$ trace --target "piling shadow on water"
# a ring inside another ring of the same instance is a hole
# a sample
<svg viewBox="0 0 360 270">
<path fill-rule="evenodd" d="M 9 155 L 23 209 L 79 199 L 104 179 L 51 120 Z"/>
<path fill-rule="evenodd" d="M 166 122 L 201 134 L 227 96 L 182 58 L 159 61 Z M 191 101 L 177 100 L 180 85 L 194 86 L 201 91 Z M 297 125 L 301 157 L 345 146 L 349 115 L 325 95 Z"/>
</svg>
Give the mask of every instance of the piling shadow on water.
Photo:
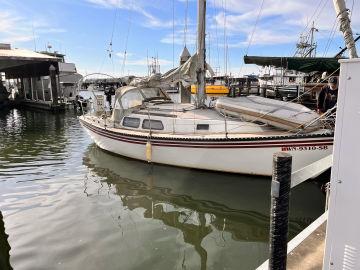
<svg viewBox="0 0 360 270">
<path fill-rule="evenodd" d="M 10 264 L 10 246 L 8 242 L 8 236 L 5 231 L 5 227 L 2 214 L 0 210 L 0 269 L 3 270 L 11 270 L 13 269 Z"/>
</svg>

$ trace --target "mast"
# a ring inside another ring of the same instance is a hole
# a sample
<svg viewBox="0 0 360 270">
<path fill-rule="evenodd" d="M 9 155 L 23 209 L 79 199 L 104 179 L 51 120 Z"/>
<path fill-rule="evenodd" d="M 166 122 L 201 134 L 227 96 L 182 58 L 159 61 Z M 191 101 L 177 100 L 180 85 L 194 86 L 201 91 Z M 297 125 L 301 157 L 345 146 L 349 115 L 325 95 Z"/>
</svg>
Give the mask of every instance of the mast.
<svg viewBox="0 0 360 270">
<path fill-rule="evenodd" d="M 309 57 L 316 57 L 316 49 L 317 45 L 314 42 L 314 33 L 315 31 L 318 32 L 318 30 L 319 29 L 315 28 L 314 21 L 312 22 L 311 35 L 310 48 L 310 52 Z"/>
<path fill-rule="evenodd" d="M 206 0 L 198 0 L 198 35 L 197 40 L 198 44 L 197 45 L 198 65 L 197 72 L 197 94 L 196 107 L 199 108 L 204 106 L 206 97 L 205 88 L 205 77 L 206 73 L 205 62 L 206 53 L 205 40 L 206 8 Z"/>
<path fill-rule="evenodd" d="M 348 14 L 348 10 L 346 8 L 345 1 L 343 0 L 333 0 L 334 5 L 337 16 L 339 20 L 340 26 L 340 31 L 344 33 L 343 34 L 345 41 L 346 47 L 348 48 L 349 52 L 349 57 L 352 58 L 357 58 L 358 56 L 356 50 L 355 44 L 349 18 Z"/>
</svg>

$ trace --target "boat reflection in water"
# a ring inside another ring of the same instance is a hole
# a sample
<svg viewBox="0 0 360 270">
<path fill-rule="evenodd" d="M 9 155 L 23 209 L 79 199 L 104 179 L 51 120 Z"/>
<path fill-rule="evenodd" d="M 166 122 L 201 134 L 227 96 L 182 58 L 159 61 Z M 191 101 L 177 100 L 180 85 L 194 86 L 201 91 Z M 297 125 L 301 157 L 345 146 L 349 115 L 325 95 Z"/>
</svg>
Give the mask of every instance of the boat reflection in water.
<svg viewBox="0 0 360 270">
<path fill-rule="evenodd" d="M 10 264 L 10 255 L 9 253 L 11 248 L 8 242 L 8 236 L 5 231 L 5 227 L 2 214 L 0 210 L 0 269 L 3 270 L 9 270 L 13 269 Z"/>
<path fill-rule="evenodd" d="M 269 225 L 270 193 L 270 182 L 269 178 L 220 173 L 172 167 L 146 163 L 112 155 L 98 148 L 93 144 L 88 149 L 83 160 L 85 165 L 89 168 L 89 180 L 94 175 L 101 179 L 102 183 L 106 183 L 110 191 L 118 195 L 123 207 L 131 211 L 141 210 L 144 220 L 159 220 L 161 224 L 179 230 L 183 243 L 190 245 L 199 254 L 201 269 L 215 269 L 219 269 L 229 264 L 226 258 L 231 257 L 241 269 L 254 269 L 267 257 Z M 314 183 L 308 183 L 298 187 L 292 191 L 291 208 L 289 230 L 291 238 L 295 235 L 320 215 L 323 209 L 324 197 Z M 185 252 L 183 256 L 185 266 Z M 175 241 L 180 241 L 178 236 Z M 85 194 L 87 185 L 85 182 Z"/>
</svg>

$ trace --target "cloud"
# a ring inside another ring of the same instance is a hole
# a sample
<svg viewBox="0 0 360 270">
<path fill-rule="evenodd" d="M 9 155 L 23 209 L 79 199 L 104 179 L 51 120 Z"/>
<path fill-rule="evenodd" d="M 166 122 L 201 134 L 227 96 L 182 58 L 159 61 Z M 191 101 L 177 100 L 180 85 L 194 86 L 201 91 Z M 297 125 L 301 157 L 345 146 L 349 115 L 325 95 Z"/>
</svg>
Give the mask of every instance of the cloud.
<svg viewBox="0 0 360 270">
<path fill-rule="evenodd" d="M 184 31 L 182 30 L 176 30 L 173 38 L 173 33 L 169 33 L 167 34 L 160 40 L 162 43 L 169 44 L 184 45 Z M 187 45 L 192 45 L 196 44 L 196 32 L 195 30 L 191 30 L 187 32 L 187 34 L 186 41 Z"/>
<path fill-rule="evenodd" d="M 0 26 L 1 24 L 0 32 L 4 33 L 8 33 L 12 30 L 14 25 L 19 21 L 22 19 L 20 17 L 16 17 L 8 11 L 0 11 Z"/>
<path fill-rule="evenodd" d="M 48 27 L 50 28 L 40 28 L 35 30 L 37 34 L 38 33 L 44 34 L 51 33 L 63 33 L 67 32 L 67 30 L 63 28 L 54 28 Z"/>
<path fill-rule="evenodd" d="M 126 60 L 125 65 L 128 66 L 147 66 L 151 63 L 152 59 L 152 57 L 147 57 L 149 58 L 144 57 L 140 58 L 135 58 L 134 60 L 134 54 L 132 53 L 126 53 Z M 162 66 L 168 66 L 172 65 L 172 61 L 171 61 L 164 59 L 157 59 L 158 63 Z M 119 57 L 121 60 L 125 60 L 124 59 L 125 54 L 122 52 L 118 52 L 114 54 Z"/>
<path fill-rule="evenodd" d="M 126 54 L 122 52 L 118 52 L 114 54 L 120 58 L 120 59 L 124 59 L 125 55 Z M 133 56 L 133 54 L 128 52 L 127 51 L 126 56 L 128 58 L 130 57 Z"/>
<path fill-rule="evenodd" d="M 123 9 L 127 9 L 131 10 L 135 8 L 134 1 L 118 0 L 85 0 L 88 2 L 97 6 L 101 6 L 107 8 L 113 8 L 115 7 Z"/>
<path fill-rule="evenodd" d="M 84 0 L 96 6 L 99 6 L 105 8 L 118 8 L 126 10 L 130 10 L 139 14 L 145 17 L 147 19 L 141 23 L 144 27 L 153 28 L 170 28 L 174 25 L 173 24 L 177 25 L 181 22 L 174 22 L 171 20 L 163 20 L 155 16 L 146 10 L 144 8 L 139 1 L 119 0 Z"/>
<path fill-rule="evenodd" d="M 256 31 L 252 37 L 251 45 L 270 45 L 288 43 L 295 43 L 298 39 L 298 35 L 294 34 L 291 35 L 279 33 L 274 34 L 274 31 L 265 29 L 260 29 Z M 250 41 L 252 35 L 248 35 L 246 40 L 240 42 L 234 43 L 229 43 L 227 47 L 232 48 L 247 47 Z"/>
<path fill-rule="evenodd" d="M 9 35 L 3 38 L 1 38 L 2 42 L 11 44 L 16 43 L 27 42 L 33 40 L 34 40 L 34 36 L 30 35 L 19 35 L 13 34 L 15 35 Z M 35 37 L 36 39 L 36 36 Z"/>
<path fill-rule="evenodd" d="M 126 61 L 126 65 L 129 66 L 147 66 L 151 63 L 151 59 L 143 58 L 139 58 L 141 59 L 131 60 Z M 158 62 L 160 66 L 168 66 L 172 65 L 172 61 L 171 61 L 164 59 L 157 59 L 157 63 Z"/>
<path fill-rule="evenodd" d="M 333 28 L 333 24 L 336 19 L 334 8 L 331 1 L 295 0 L 266 0 L 261 11 L 260 16 L 251 44 L 256 45 L 281 44 L 288 44 L 296 42 L 301 33 L 306 33 L 311 26 L 313 20 L 315 23 L 315 27 L 319 29 L 317 36 L 318 39 L 328 39 Z M 212 19 L 211 29 L 219 28 L 223 29 L 226 24 L 226 30 L 229 37 L 238 37 L 238 40 L 233 44 L 228 46 L 243 46 L 249 42 L 258 15 L 262 0 L 251 1 L 245 0 L 227 0 L 226 11 L 226 17 L 224 17 L 224 10 L 221 1 L 213 2 L 217 5 L 214 7 L 220 11 Z M 354 7 L 352 22 L 353 29 L 359 29 L 360 25 L 360 20 L 358 10 Z M 339 35 L 337 28 L 335 34 Z"/>
<path fill-rule="evenodd" d="M 32 40 L 35 37 L 31 34 L 29 34 L 24 31 L 16 31 L 16 29 L 18 25 L 23 23 L 23 18 L 16 16 L 10 12 L 8 11 L 0 11 L 0 26 L 1 24 L 0 33 L 0 40 L 7 43 L 24 42 Z"/>
<path fill-rule="evenodd" d="M 17 13 L 10 10 L 4 10 L 0 12 L 0 26 L 1 24 L 0 33 L 0 41 L 10 43 L 18 43 L 27 42 L 39 38 L 39 34 L 60 33 L 66 32 L 66 29 L 60 28 L 51 27 L 48 23 L 40 19 L 38 19 L 32 22 L 27 18 L 23 16 L 18 15 Z"/>
</svg>

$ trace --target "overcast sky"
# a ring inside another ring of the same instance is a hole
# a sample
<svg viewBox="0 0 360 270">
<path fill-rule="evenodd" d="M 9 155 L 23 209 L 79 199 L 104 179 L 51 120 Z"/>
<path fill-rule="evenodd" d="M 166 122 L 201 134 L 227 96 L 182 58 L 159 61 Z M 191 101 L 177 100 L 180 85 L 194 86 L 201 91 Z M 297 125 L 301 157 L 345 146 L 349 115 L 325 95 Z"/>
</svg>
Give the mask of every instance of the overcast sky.
<svg viewBox="0 0 360 270">
<path fill-rule="evenodd" d="M 47 44 L 51 44 L 52 49 L 66 54 L 66 61 L 75 63 L 82 74 L 97 72 L 108 73 L 119 76 L 128 74 L 147 75 L 147 59 L 158 57 L 162 73 L 176 65 L 185 42 L 191 53 L 195 52 L 197 1 L 193 0 L 20 0 L 0 0 L 0 42 L 11 43 L 13 47 L 41 50 L 45 50 Z M 333 56 L 344 43 L 337 24 L 332 0 L 207 0 L 207 60 L 214 69 L 223 73 L 227 62 L 227 71 L 236 75 L 240 74 L 258 73 L 258 67 L 251 65 L 244 65 L 242 59 L 245 53 L 249 55 L 276 56 L 293 56 L 300 34 L 308 32 L 313 20 L 318 31 L 315 35 L 318 45 L 317 56 Z M 347 7 L 352 10 L 352 25 L 354 33 L 360 33 L 360 0 L 347 0 Z M 228 48 L 228 61 L 224 61 L 225 57 L 225 47 Z M 185 24 L 187 29 L 186 40 L 184 34 Z M 184 24 L 187 13 L 188 23 Z M 109 44 L 112 39 L 112 48 Z M 111 59 L 108 55 L 111 50 Z"/>
</svg>

